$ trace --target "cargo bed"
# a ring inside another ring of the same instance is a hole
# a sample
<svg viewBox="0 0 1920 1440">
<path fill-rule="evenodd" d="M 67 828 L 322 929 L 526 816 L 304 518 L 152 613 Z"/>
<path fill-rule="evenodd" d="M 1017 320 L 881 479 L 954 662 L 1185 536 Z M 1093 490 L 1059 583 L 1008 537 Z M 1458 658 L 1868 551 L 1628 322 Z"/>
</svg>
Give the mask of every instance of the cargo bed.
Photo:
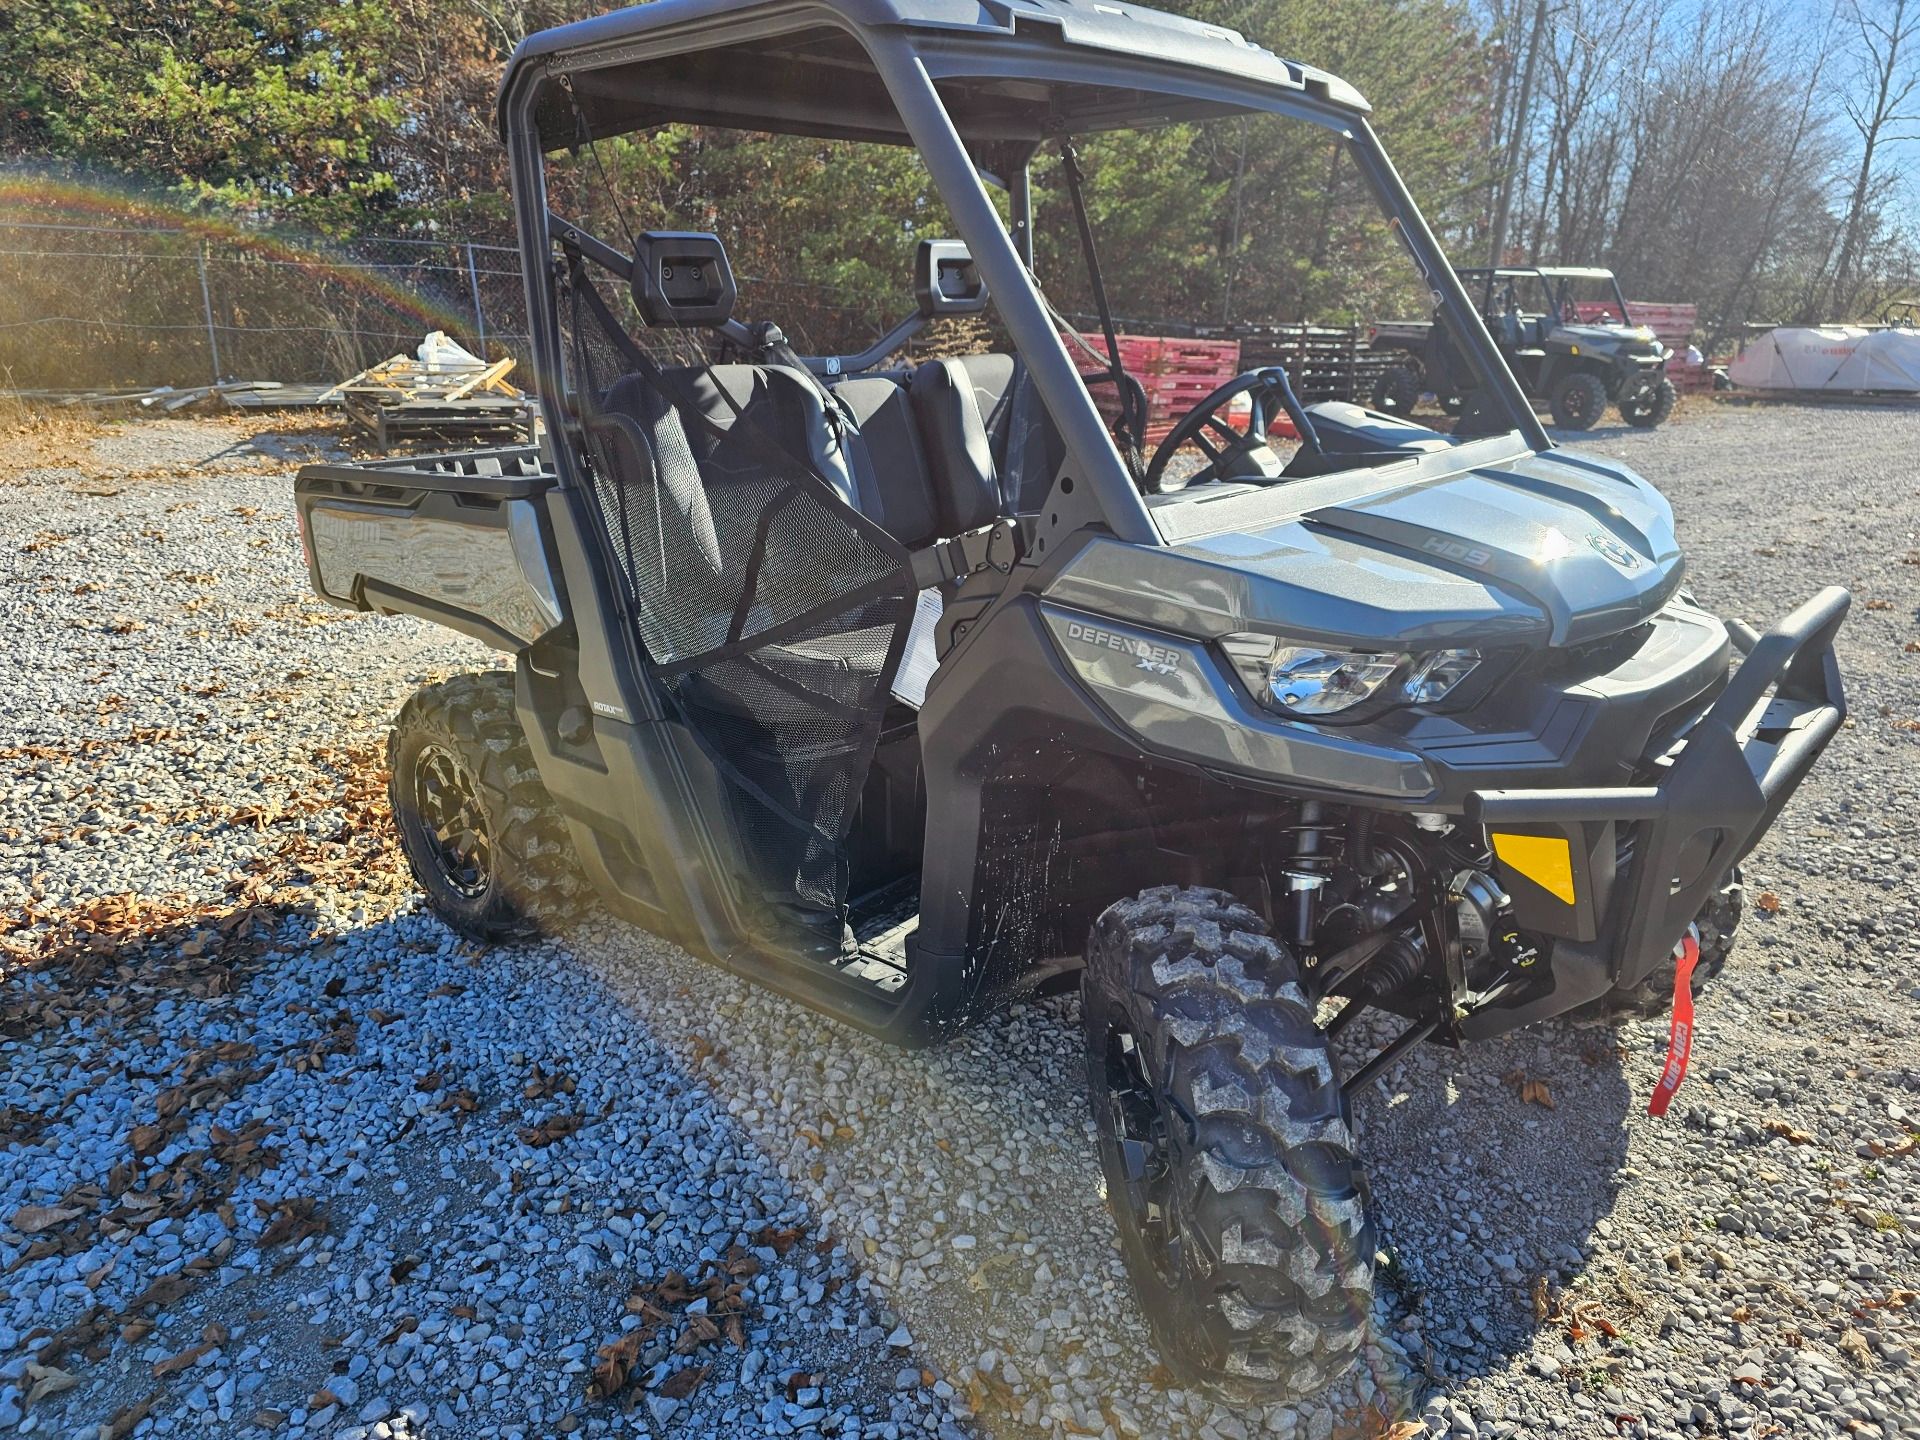
<svg viewBox="0 0 1920 1440">
<path fill-rule="evenodd" d="M 349 609 L 414 615 L 449 626 L 504 651 L 517 651 L 559 623 L 565 612 L 550 558 L 540 497 L 557 482 L 537 446 L 527 445 L 445 454 L 302 467 L 294 487 L 300 530 L 314 590 L 324 599 Z"/>
</svg>

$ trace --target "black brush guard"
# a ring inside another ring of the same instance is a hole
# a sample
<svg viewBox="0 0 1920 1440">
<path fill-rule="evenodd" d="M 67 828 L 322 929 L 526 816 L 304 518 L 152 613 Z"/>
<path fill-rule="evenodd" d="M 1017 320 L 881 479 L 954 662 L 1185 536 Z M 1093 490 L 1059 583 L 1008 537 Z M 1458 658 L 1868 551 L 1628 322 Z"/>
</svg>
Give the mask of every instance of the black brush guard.
<svg viewBox="0 0 1920 1440">
<path fill-rule="evenodd" d="M 1462 1028 L 1491 1034 L 1593 998 L 1612 985 L 1633 985 L 1672 952 L 1714 891 L 1765 833 L 1845 719 L 1846 708 L 1833 642 L 1852 600 L 1846 589 L 1831 586 L 1802 604 L 1762 637 L 1735 621 L 1728 629 L 1744 659 L 1723 692 L 1689 732 L 1658 783 L 1652 786 L 1480 791 L 1469 798 L 1468 819 L 1492 831 L 1567 838 L 1578 906 L 1515 893 L 1522 927 L 1558 909 L 1563 924 L 1542 926 L 1554 935 L 1554 994 L 1513 1008 L 1482 1012 Z M 1615 855 L 1630 856 L 1616 885 Z"/>
</svg>

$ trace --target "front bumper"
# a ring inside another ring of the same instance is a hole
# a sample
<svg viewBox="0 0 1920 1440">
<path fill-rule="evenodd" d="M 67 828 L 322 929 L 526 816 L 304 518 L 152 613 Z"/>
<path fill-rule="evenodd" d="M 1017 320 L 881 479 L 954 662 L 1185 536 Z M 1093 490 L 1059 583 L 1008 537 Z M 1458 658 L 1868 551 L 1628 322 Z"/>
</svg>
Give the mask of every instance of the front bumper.
<svg viewBox="0 0 1920 1440">
<path fill-rule="evenodd" d="M 1631 787 L 1476 791 L 1468 798 L 1468 820 L 1485 826 L 1521 928 L 1554 938 L 1552 994 L 1523 1002 L 1527 1020 L 1573 1007 L 1619 984 L 1634 984 L 1668 956 L 1709 897 L 1764 834 L 1846 717 L 1845 701 L 1832 643 L 1852 601 L 1846 589 L 1831 586 L 1797 608 L 1763 637 L 1736 623 L 1728 628 L 1745 658 L 1724 691 L 1659 765 L 1656 784 Z M 1464 1028 L 1500 1030 L 1525 1021 L 1508 1012 L 1503 1021 Z"/>
</svg>

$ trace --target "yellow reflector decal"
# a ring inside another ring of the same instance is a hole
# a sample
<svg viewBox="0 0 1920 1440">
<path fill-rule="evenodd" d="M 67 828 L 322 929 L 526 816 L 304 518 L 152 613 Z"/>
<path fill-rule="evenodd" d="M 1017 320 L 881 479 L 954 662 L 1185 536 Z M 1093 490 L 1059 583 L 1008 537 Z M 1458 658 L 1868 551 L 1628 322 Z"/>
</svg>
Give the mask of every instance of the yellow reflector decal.
<svg viewBox="0 0 1920 1440">
<path fill-rule="evenodd" d="M 1500 861 L 1517 873 L 1531 880 L 1568 905 L 1576 903 L 1569 843 L 1565 838 L 1496 833 L 1491 836 L 1495 852 Z"/>
</svg>

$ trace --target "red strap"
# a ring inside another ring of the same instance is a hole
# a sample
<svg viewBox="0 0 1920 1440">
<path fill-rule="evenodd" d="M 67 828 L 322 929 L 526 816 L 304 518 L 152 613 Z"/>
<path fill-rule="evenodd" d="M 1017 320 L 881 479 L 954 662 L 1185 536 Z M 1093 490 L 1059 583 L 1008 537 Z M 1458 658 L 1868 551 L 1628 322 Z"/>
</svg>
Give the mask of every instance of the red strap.
<svg viewBox="0 0 1920 1440">
<path fill-rule="evenodd" d="M 1648 1104 L 1648 1115 L 1657 1117 L 1665 1114 L 1672 1099 L 1684 1080 L 1692 1046 L 1694 1012 L 1691 976 L 1699 955 L 1697 939 L 1690 933 L 1682 940 L 1676 965 L 1674 998 L 1672 1008 L 1669 1055 L 1665 1068 Z"/>
</svg>

